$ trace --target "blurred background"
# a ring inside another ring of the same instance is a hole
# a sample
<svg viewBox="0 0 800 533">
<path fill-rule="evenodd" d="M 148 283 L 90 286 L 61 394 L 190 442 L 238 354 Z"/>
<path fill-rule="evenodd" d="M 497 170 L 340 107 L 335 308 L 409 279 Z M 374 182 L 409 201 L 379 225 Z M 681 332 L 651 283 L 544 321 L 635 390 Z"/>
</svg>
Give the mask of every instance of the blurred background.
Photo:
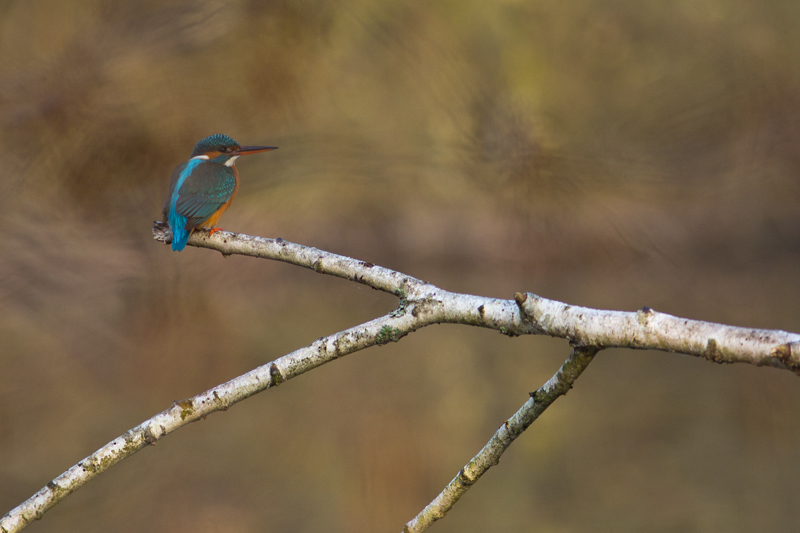
<svg viewBox="0 0 800 533">
<path fill-rule="evenodd" d="M 583 306 L 632 311 L 646 305 L 674 315 L 744 326 L 800 331 L 800 3 L 793 0 L 432 1 L 428 2 L 361 0 L 188 1 L 6 0 L 0 3 L 0 508 L 4 514 L 89 453 L 168 406 L 314 341 L 392 310 L 397 300 L 371 289 L 284 264 L 190 248 L 178 254 L 151 239 L 152 220 L 159 219 L 171 172 L 206 134 L 227 133 L 241 143 L 279 145 L 281 150 L 240 160 L 240 195 L 219 224 L 226 230 L 282 238 L 396 269 L 454 291 L 511 299 L 520 290 Z M 30 531 L 395 532 L 423 508 L 569 354 L 567 342 L 545 338 L 510 338 L 478 328 L 436 325 L 393 344 L 351 355 L 181 430 L 113 468 L 47 513 Z M 568 396 L 558 401 L 433 530 L 438 532 L 599 531 L 705 532 L 800 530 L 800 381 L 788 371 L 708 362 L 661 352 L 605 351 L 595 360 Z"/>
</svg>

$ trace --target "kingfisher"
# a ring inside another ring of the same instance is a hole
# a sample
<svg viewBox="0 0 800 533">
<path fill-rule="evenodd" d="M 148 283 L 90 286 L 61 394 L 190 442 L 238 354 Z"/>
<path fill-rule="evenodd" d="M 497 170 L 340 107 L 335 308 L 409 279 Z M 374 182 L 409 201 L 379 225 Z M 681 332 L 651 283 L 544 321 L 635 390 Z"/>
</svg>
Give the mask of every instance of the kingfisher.
<svg viewBox="0 0 800 533">
<path fill-rule="evenodd" d="M 229 136 L 222 134 L 215 134 L 202 139 L 195 145 L 189 160 L 178 166 L 172 174 L 168 196 L 163 208 L 164 222 L 168 223 L 172 233 L 172 250 L 181 251 L 185 246 L 191 233 L 199 228 L 207 229 L 212 234 L 220 229 L 215 227 L 221 215 L 231 204 L 237 193 L 239 186 L 239 177 L 235 162 L 239 156 L 274 150 L 278 147 L 264 146 L 241 146 Z"/>
</svg>

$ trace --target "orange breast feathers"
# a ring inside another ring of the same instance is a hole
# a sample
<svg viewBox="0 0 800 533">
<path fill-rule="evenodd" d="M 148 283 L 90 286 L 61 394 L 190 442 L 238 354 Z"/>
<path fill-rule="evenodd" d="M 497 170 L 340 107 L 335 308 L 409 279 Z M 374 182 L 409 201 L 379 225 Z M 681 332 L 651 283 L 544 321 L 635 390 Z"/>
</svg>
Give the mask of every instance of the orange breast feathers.
<svg viewBox="0 0 800 533">
<path fill-rule="evenodd" d="M 235 186 L 232 194 L 229 200 L 225 203 L 207 219 L 197 227 L 205 228 L 210 230 L 215 228 L 221 216 L 231 205 L 237 194 L 239 186 L 239 176 L 237 168 L 235 166 L 231 166 L 235 179 Z"/>
</svg>

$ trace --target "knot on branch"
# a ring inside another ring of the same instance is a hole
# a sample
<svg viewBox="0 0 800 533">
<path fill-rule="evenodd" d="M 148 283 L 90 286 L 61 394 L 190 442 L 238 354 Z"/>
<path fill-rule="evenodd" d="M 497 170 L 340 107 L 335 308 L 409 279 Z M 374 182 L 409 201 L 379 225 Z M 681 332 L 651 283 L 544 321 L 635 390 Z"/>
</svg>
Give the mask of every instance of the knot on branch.
<svg viewBox="0 0 800 533">
<path fill-rule="evenodd" d="M 779 345 L 771 350 L 771 355 L 780 361 L 790 370 L 800 376 L 800 341 Z"/>
<path fill-rule="evenodd" d="M 152 232 L 155 240 L 162 242 L 166 244 L 170 244 L 172 240 L 172 233 L 169 226 L 166 222 L 158 221 L 154 221 L 152 229 Z"/>
<path fill-rule="evenodd" d="M 521 293 L 517 292 L 514 296 L 514 299 L 519 309 L 522 319 L 530 323 L 533 319 L 529 314 L 524 304 L 528 301 L 528 293 Z"/>
<path fill-rule="evenodd" d="M 540 307 L 541 303 L 544 299 L 537 295 L 532 293 L 518 293 L 514 294 L 514 299 L 520 312 L 520 316 L 523 322 L 532 327 L 530 331 L 525 332 L 535 334 L 546 333 L 546 329 L 543 325 L 540 319 L 542 314 Z"/>
<path fill-rule="evenodd" d="M 637 322 L 642 326 L 647 326 L 648 322 L 657 312 L 648 306 L 644 306 L 636 312 Z"/>
<path fill-rule="evenodd" d="M 269 369 L 270 381 L 270 387 L 277 387 L 285 381 L 283 376 L 276 364 L 273 362 Z"/>
</svg>

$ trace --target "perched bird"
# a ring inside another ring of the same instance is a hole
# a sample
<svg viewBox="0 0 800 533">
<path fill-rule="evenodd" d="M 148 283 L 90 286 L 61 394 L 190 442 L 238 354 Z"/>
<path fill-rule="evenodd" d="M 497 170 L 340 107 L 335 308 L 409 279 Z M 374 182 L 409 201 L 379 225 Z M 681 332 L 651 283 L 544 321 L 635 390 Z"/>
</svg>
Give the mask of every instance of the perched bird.
<svg viewBox="0 0 800 533">
<path fill-rule="evenodd" d="M 231 138 L 222 134 L 215 134 L 200 140 L 193 149 L 190 159 L 177 167 L 172 175 L 168 196 L 163 208 L 164 220 L 169 226 L 172 232 L 172 250 L 181 251 L 185 246 L 191 233 L 198 228 L 208 229 L 212 233 L 219 230 L 216 225 L 221 215 L 231 204 L 236 195 L 239 185 L 239 175 L 234 163 L 239 156 L 277 149 L 277 147 L 259 146 L 241 146 Z"/>
</svg>

